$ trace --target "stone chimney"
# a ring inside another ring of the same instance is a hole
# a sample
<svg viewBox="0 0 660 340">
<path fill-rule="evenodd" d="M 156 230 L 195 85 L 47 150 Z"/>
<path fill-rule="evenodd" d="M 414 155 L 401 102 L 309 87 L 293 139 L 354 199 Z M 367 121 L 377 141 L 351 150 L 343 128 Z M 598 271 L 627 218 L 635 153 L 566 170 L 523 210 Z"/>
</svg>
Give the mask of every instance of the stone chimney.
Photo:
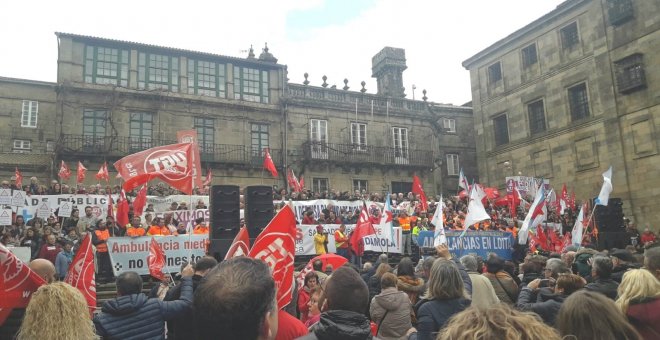
<svg viewBox="0 0 660 340">
<path fill-rule="evenodd" d="M 384 47 L 381 51 L 372 58 L 372 77 L 377 78 L 377 91 L 378 95 L 388 96 L 401 98 L 405 97 L 405 90 L 403 85 L 402 74 L 406 67 L 405 50 L 400 48 Z"/>
</svg>

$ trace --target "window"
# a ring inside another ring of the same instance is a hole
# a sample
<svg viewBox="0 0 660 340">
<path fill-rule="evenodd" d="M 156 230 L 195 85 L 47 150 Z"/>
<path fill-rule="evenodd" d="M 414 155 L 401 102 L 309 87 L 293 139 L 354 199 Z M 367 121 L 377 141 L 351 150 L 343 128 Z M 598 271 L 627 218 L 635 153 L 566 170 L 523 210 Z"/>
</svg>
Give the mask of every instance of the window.
<svg viewBox="0 0 660 340">
<path fill-rule="evenodd" d="M 18 139 L 13 141 L 13 152 L 22 153 L 31 151 L 31 141 L 29 140 L 18 140 Z"/>
<path fill-rule="evenodd" d="M 194 128 L 196 129 L 198 137 L 198 142 L 200 149 L 200 153 L 211 154 L 214 152 L 214 133 L 215 129 L 214 124 L 214 119 L 209 118 L 196 117 L 194 120 Z"/>
<path fill-rule="evenodd" d="M 178 92 L 179 64 L 177 57 L 140 52 L 138 55 L 138 88 L 150 90 L 157 89 L 166 90 L 174 92 Z"/>
<path fill-rule="evenodd" d="M 46 144 L 46 151 L 49 152 L 54 152 L 55 150 L 55 142 L 53 141 L 47 141 Z"/>
<path fill-rule="evenodd" d="M 589 116 L 589 105 L 586 84 L 582 83 L 572 87 L 568 89 L 568 97 L 571 116 L 573 121 L 581 119 Z"/>
<path fill-rule="evenodd" d="M 446 132 L 453 133 L 457 132 L 456 131 L 455 119 L 445 118 L 443 120 L 443 128 L 444 128 Z"/>
<path fill-rule="evenodd" d="M 206 61 L 188 59 L 188 65 L 187 69 L 188 75 L 188 93 L 193 94 L 217 97 L 226 98 L 226 89 L 225 64 L 222 64 Z"/>
<path fill-rule="evenodd" d="M 489 84 L 494 84 L 501 80 L 502 78 L 501 64 L 502 63 L 498 62 L 488 67 L 488 78 Z"/>
<path fill-rule="evenodd" d="M 26 127 L 35 128 L 37 127 L 38 109 L 38 101 L 22 100 L 22 104 L 21 127 Z"/>
<path fill-rule="evenodd" d="M 356 123 L 351 123 L 351 143 L 354 150 L 362 151 L 366 151 L 367 142 L 366 135 L 366 124 Z"/>
<path fill-rule="evenodd" d="M 265 148 L 269 148 L 269 126 L 266 124 L 251 123 L 251 139 L 252 157 L 261 157 Z"/>
<path fill-rule="evenodd" d="M 92 46 L 86 46 L 85 53 L 84 78 L 86 83 L 105 84 L 116 85 L 124 87 L 128 87 L 129 67 L 129 54 L 128 50 L 124 50 L 104 47 Z"/>
<path fill-rule="evenodd" d="M 625 58 L 615 62 L 616 69 L 617 87 L 620 93 L 627 93 L 646 88 L 646 82 L 643 61 L 643 54 L 634 54 Z"/>
<path fill-rule="evenodd" d="M 327 120 L 310 119 L 310 137 L 312 158 L 317 159 L 328 159 L 328 150 L 327 145 L 328 141 L 327 128 Z"/>
<path fill-rule="evenodd" d="M 579 36 L 578 31 L 577 22 L 574 22 L 564 27 L 560 30 L 561 34 L 561 41 L 563 49 L 571 49 L 579 43 Z"/>
<path fill-rule="evenodd" d="M 106 135 L 106 125 L 107 111 L 102 109 L 84 109 L 83 114 L 83 147 L 96 147 L 104 145 L 104 139 Z"/>
<path fill-rule="evenodd" d="M 367 180 L 355 179 L 353 181 L 353 191 L 359 190 L 361 193 L 363 189 L 364 190 L 368 192 L 368 182 Z"/>
<path fill-rule="evenodd" d="M 234 98 L 247 101 L 266 103 L 269 103 L 269 75 L 267 71 L 263 71 L 256 69 L 244 67 L 234 66 Z"/>
<path fill-rule="evenodd" d="M 531 135 L 534 135 L 545 131 L 546 129 L 545 119 L 544 104 L 543 100 L 538 100 L 527 105 L 530 131 Z"/>
<path fill-rule="evenodd" d="M 394 151 L 395 155 L 395 164 L 407 164 L 408 160 L 408 137 L 407 128 L 393 127 L 392 130 Z"/>
<path fill-rule="evenodd" d="M 610 24 L 616 26 L 624 23 L 633 18 L 634 15 L 632 3 L 632 0 L 607 0 L 608 15 Z"/>
<path fill-rule="evenodd" d="M 328 191 L 328 179 L 326 178 L 313 178 L 313 182 L 312 189 L 313 192 L 321 193 L 327 191 Z"/>
<path fill-rule="evenodd" d="M 447 165 L 447 174 L 450 176 L 458 176 L 460 171 L 459 159 L 459 155 L 457 154 L 448 154 L 446 155 Z"/>
<path fill-rule="evenodd" d="M 503 145 L 509 143 L 508 122 L 507 115 L 503 114 L 493 119 L 494 129 L 495 142 L 496 146 Z"/>
<path fill-rule="evenodd" d="M 392 188 L 392 193 L 403 193 L 404 195 L 412 191 L 412 182 L 391 182 Z"/>
<path fill-rule="evenodd" d="M 537 44 L 533 43 L 526 47 L 521 50 L 523 66 L 525 68 L 537 63 L 538 59 L 537 54 L 536 45 Z"/>
<path fill-rule="evenodd" d="M 130 148 L 132 152 L 141 151 L 152 147 L 153 127 L 153 113 L 138 112 L 136 113 L 130 113 L 130 121 L 129 125 L 130 135 Z"/>
</svg>

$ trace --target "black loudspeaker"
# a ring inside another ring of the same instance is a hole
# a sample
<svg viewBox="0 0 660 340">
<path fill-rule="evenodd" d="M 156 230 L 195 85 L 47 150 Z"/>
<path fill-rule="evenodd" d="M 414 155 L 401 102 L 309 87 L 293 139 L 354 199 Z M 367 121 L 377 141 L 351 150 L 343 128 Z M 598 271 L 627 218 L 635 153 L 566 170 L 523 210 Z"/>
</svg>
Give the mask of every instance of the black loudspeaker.
<svg viewBox="0 0 660 340">
<path fill-rule="evenodd" d="M 597 205 L 594 211 L 594 220 L 600 232 L 624 232 L 624 222 L 623 220 L 624 216 L 622 207 L 624 202 L 619 198 L 609 198 L 607 206 Z"/>
<path fill-rule="evenodd" d="M 599 232 L 597 246 L 599 250 L 610 249 L 614 248 L 623 249 L 630 243 L 630 236 L 625 232 Z"/>
<path fill-rule="evenodd" d="M 248 186 L 245 191 L 245 208 L 244 212 L 245 222 L 250 235 L 256 237 L 267 225 L 272 219 L 274 215 L 273 198 L 273 189 L 269 186 Z"/>
<path fill-rule="evenodd" d="M 240 191 L 239 186 L 233 185 L 213 185 L 210 190 L 210 235 L 210 239 L 228 239 L 232 240 L 237 233 L 240 227 Z"/>
</svg>

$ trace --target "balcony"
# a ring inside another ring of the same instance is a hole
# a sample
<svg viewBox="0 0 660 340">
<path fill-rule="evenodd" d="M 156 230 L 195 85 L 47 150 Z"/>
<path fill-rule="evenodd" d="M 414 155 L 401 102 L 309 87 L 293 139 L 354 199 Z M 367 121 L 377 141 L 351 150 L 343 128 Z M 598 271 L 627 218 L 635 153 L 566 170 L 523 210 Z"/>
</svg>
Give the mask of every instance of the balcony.
<svg viewBox="0 0 660 340">
<path fill-rule="evenodd" d="M 303 145 L 303 150 L 304 158 L 308 161 L 321 161 L 336 162 L 336 164 L 355 164 L 368 166 L 371 165 L 394 166 L 409 167 L 433 167 L 433 162 L 434 156 L 433 151 L 425 150 L 401 149 L 401 148 L 346 144 L 337 144 L 307 141 Z"/>
<path fill-rule="evenodd" d="M 357 92 L 338 89 L 295 84 L 288 83 L 287 86 L 287 93 L 289 98 L 294 99 L 331 102 L 348 107 L 355 108 L 356 101 L 364 109 L 370 109 L 373 104 L 374 111 L 383 113 L 388 110 L 397 111 L 404 111 L 422 113 L 428 111 L 428 103 L 424 101 L 404 99 L 402 98 L 389 98 L 374 94 Z"/>
<path fill-rule="evenodd" d="M 74 158 L 79 156 L 113 158 L 119 158 L 154 147 L 172 144 L 176 144 L 176 140 L 164 140 L 149 138 L 121 137 L 101 137 L 77 135 L 63 135 L 58 144 L 59 157 L 70 157 Z M 200 148 L 200 157 L 202 162 L 226 164 L 260 168 L 263 163 L 263 152 L 259 150 L 254 150 L 249 145 L 203 144 Z M 281 149 L 269 149 L 275 165 L 283 165 L 283 154 Z"/>
</svg>

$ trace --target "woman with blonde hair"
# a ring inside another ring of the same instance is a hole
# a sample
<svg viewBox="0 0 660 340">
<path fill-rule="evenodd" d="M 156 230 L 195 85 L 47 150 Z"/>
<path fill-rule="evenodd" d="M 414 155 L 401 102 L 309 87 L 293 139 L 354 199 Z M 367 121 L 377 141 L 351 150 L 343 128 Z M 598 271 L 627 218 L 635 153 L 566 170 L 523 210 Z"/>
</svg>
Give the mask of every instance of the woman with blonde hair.
<svg viewBox="0 0 660 340">
<path fill-rule="evenodd" d="M 17 336 L 18 340 L 38 339 L 43 340 L 75 339 L 87 340 L 97 338 L 85 298 L 79 290 L 63 282 L 59 282 L 41 286 L 33 295 L 27 307 L 21 327 Z"/>
<path fill-rule="evenodd" d="M 644 339 L 660 339 L 660 283 L 651 272 L 643 269 L 634 269 L 626 272 L 618 288 L 618 297 L 616 304 Z"/>
<path fill-rule="evenodd" d="M 561 339 L 556 330 L 542 322 L 535 313 L 517 311 L 505 304 L 500 303 L 484 308 L 473 306 L 453 316 L 447 325 L 439 334 L 437 339 L 466 340 L 489 340 L 493 339 L 522 340 L 534 340 L 538 339 L 549 340 L 557 340 Z"/>
<path fill-rule="evenodd" d="M 587 340 L 591 339 L 604 340 L 638 340 L 642 339 L 640 335 L 635 329 L 627 320 L 612 300 L 603 294 L 585 290 L 581 290 L 570 295 L 563 303 L 559 311 L 556 322 L 556 327 L 559 331 L 561 336 L 565 339 Z"/>
</svg>

